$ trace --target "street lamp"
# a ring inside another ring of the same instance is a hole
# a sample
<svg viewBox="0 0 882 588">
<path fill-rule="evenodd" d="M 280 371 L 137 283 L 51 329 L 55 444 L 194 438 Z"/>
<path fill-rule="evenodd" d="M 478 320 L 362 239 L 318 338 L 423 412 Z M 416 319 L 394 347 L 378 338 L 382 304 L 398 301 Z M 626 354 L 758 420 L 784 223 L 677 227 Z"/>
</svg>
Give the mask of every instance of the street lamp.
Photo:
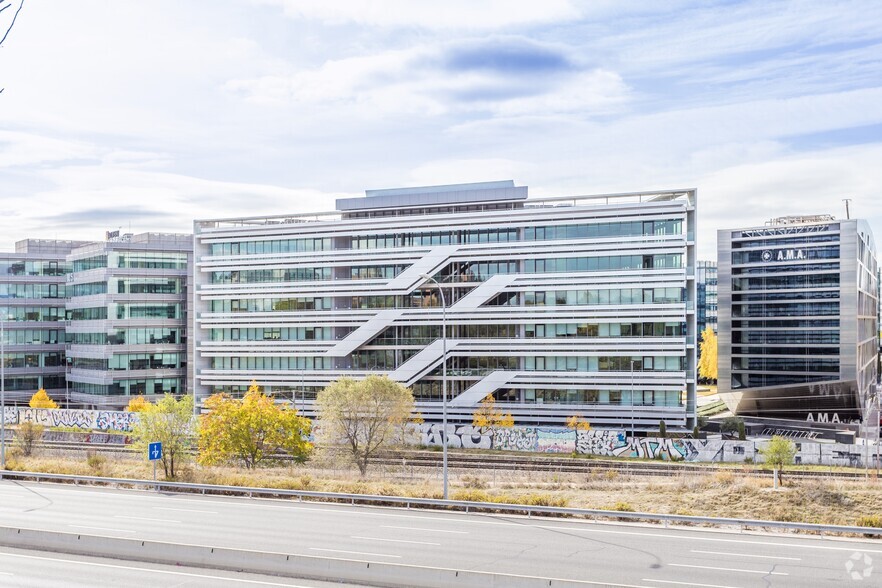
<svg viewBox="0 0 882 588">
<path fill-rule="evenodd" d="M 631 412 L 631 436 L 633 441 L 635 434 L 634 406 L 634 360 L 630 360 L 631 382 L 630 398 Z"/>
<path fill-rule="evenodd" d="M 441 284 L 433 277 L 427 274 L 421 274 L 420 277 L 424 279 L 435 283 L 438 289 L 441 298 L 442 310 L 442 431 L 442 454 L 443 498 L 448 500 L 448 466 L 447 413 L 447 371 L 446 367 L 447 355 L 446 322 L 446 302 Z"/>
<path fill-rule="evenodd" d="M 6 417 L 5 406 L 5 363 L 6 359 L 5 350 L 5 328 L 6 314 L 9 308 L 4 308 L 2 314 L 0 314 L 0 470 L 6 470 Z"/>
</svg>

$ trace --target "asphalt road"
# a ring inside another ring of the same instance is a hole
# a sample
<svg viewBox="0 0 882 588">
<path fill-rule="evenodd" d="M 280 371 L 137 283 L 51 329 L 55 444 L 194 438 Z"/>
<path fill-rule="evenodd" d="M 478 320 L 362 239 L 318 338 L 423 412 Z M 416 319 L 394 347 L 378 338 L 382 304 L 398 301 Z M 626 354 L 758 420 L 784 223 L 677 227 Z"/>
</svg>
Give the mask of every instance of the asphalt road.
<svg viewBox="0 0 882 588">
<path fill-rule="evenodd" d="M 690 586 L 715 588 L 863 586 L 882 586 L 882 540 L 828 539 L 780 535 L 581 521 L 325 504 L 279 500 L 169 495 L 147 492 L 5 482 L 0 483 L 0 524 L 6 526 L 295 554 L 564 579 L 623 586 L 664 587 Z M 876 564 L 866 577 L 869 561 Z"/>
<path fill-rule="evenodd" d="M 0 547 L 0 584 L 5 588 L 93 588 L 97 586 L 137 588 L 304 588 L 339 588 L 342 584 L 307 580 L 294 580 L 269 576 L 144 563 L 138 563 L 93 557 L 83 557 L 54 553 L 4 548 Z"/>
</svg>

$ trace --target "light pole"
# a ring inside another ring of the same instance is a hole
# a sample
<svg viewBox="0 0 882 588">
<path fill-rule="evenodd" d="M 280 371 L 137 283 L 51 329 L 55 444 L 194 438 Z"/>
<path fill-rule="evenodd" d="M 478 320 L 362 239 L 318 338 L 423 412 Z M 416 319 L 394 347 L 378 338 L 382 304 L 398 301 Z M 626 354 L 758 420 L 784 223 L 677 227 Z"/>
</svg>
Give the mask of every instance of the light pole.
<svg viewBox="0 0 882 588">
<path fill-rule="evenodd" d="M 636 363 L 632 360 L 630 361 L 631 383 L 630 397 L 631 415 L 631 436 L 633 441 L 635 434 L 634 406 L 634 363 Z"/>
<path fill-rule="evenodd" d="M 435 283 L 438 289 L 441 298 L 442 312 L 442 432 L 442 465 L 443 487 L 443 498 L 448 500 L 448 466 L 447 413 L 447 371 L 446 367 L 447 355 L 446 322 L 446 302 L 441 284 L 433 277 L 427 274 L 421 274 L 420 277 L 424 279 Z"/>
<path fill-rule="evenodd" d="M 5 398 L 5 325 L 7 308 L 4 308 L 2 314 L 0 314 L 0 470 L 6 470 L 6 453 Z"/>
</svg>

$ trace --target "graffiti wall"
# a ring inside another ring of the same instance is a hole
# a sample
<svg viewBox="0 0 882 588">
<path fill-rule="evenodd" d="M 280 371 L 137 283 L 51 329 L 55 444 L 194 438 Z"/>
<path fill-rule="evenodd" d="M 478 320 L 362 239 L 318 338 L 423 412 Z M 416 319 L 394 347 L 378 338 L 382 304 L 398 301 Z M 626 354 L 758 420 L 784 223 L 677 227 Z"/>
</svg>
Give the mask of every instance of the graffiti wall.
<svg viewBox="0 0 882 588">
<path fill-rule="evenodd" d="M 84 431 L 116 431 L 131 432 L 138 419 L 138 413 L 118 411 L 101 411 L 70 409 L 48 409 L 16 408 L 14 413 L 7 412 L 7 422 L 13 424 L 30 422 L 42 425 L 48 428 L 54 428 L 59 427 L 80 429 Z"/>
<path fill-rule="evenodd" d="M 453 448 L 467 448 L 490 449 L 492 445 L 492 430 L 476 427 L 469 425 L 459 425 L 447 424 L 447 446 Z M 420 444 L 428 446 L 443 446 L 445 437 L 443 425 L 423 423 L 417 426 L 420 433 Z"/>
</svg>

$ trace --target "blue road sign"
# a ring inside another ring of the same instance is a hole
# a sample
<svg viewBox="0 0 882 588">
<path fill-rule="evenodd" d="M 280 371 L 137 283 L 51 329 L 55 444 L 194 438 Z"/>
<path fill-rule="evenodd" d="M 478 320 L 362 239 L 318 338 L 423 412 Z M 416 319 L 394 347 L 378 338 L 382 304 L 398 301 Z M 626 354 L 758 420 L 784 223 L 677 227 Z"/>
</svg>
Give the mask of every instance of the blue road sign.
<svg viewBox="0 0 882 588">
<path fill-rule="evenodd" d="M 162 459 L 163 452 L 162 451 L 162 442 L 154 442 L 149 444 L 148 451 L 148 457 L 150 461 L 154 461 Z"/>
</svg>

